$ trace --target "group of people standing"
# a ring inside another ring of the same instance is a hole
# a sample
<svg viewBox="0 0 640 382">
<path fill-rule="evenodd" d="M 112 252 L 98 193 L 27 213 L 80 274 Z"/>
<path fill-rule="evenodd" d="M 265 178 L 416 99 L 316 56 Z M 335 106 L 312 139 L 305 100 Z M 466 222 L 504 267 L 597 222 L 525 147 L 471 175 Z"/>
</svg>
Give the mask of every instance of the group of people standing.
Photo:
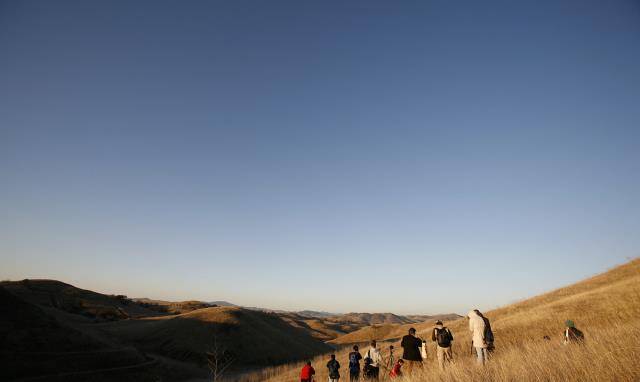
<svg viewBox="0 0 640 382">
<path fill-rule="evenodd" d="M 407 335 L 402 338 L 401 343 L 403 350 L 403 357 L 397 360 L 394 359 L 394 346 L 390 345 L 388 358 L 384 360 L 375 340 L 371 341 L 369 349 L 362 356 L 356 344 L 348 357 L 349 381 L 370 380 L 374 381 L 379 380 L 381 366 L 386 369 L 390 378 L 395 378 L 405 375 L 410 375 L 423 367 L 423 362 L 427 357 L 427 341 L 417 337 L 415 328 L 410 328 Z M 494 343 L 494 337 L 489 320 L 478 309 L 470 311 L 467 315 L 469 330 L 471 334 L 471 352 L 475 353 L 478 365 L 484 365 L 495 348 Z M 437 320 L 431 334 L 431 339 L 436 345 L 436 355 L 440 370 L 444 370 L 447 363 L 453 361 L 452 345 L 454 338 L 451 330 L 443 325 L 442 321 Z M 575 326 L 573 321 L 567 320 L 565 324 L 567 328 L 564 333 L 564 343 L 584 341 L 584 335 Z M 340 364 L 333 353 L 326 366 L 329 373 L 329 382 L 337 382 L 340 378 Z M 301 382 L 312 382 L 315 371 L 308 361 L 301 373 Z M 363 364 L 362 370 L 360 366 L 361 360 Z M 549 339 L 546 335 L 544 339 Z"/>
<path fill-rule="evenodd" d="M 403 350 L 402 358 L 395 360 L 393 344 L 389 348 L 389 357 L 384 359 L 377 345 L 377 341 L 373 340 L 365 353 L 361 354 L 358 345 L 354 345 L 348 357 L 348 363 L 349 381 L 372 380 L 380 380 L 380 368 L 385 368 L 390 378 L 395 378 L 405 375 L 409 375 L 423 367 L 423 362 L 427 357 L 427 341 L 417 337 L 415 328 L 410 328 L 408 334 L 403 337 L 400 345 Z M 493 338 L 488 319 L 484 318 L 479 311 L 475 310 L 469 313 L 469 328 L 472 333 L 473 345 L 478 353 L 478 361 L 484 363 L 488 349 L 493 348 Z M 440 369 L 444 369 L 446 363 L 453 360 L 453 353 L 451 349 L 454 338 L 450 329 L 444 326 L 443 321 L 437 320 L 431 334 L 431 339 L 436 345 L 436 355 Z M 329 374 L 329 382 L 337 382 L 340 378 L 340 364 L 336 359 L 335 354 L 332 354 L 326 366 Z M 308 361 L 301 373 L 301 382 L 312 382 L 315 371 Z"/>
</svg>

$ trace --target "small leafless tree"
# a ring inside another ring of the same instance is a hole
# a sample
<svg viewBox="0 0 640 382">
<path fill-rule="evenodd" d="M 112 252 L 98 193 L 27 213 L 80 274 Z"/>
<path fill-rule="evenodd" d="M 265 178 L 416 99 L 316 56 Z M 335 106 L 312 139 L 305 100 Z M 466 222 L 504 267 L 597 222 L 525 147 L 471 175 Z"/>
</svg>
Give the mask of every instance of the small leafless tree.
<svg viewBox="0 0 640 382">
<path fill-rule="evenodd" d="M 206 353 L 211 379 L 213 382 L 221 381 L 226 371 L 230 367 L 234 360 L 232 355 L 225 346 L 218 341 L 217 333 L 214 333 L 213 340 L 211 345 Z"/>
</svg>

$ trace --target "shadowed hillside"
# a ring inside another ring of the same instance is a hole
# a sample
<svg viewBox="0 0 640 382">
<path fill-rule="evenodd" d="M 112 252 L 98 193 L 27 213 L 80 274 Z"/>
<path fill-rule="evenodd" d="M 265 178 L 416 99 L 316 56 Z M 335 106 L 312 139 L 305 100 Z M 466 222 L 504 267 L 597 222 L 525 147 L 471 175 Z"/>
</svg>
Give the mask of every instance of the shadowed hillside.
<svg viewBox="0 0 640 382">
<path fill-rule="evenodd" d="M 206 360 L 203 353 L 214 344 L 214 340 L 229 351 L 237 366 L 264 365 L 281 363 L 293 359 L 304 359 L 329 350 L 328 346 L 310 336 L 305 330 L 295 328 L 283 321 L 278 315 L 234 307 L 212 307 L 174 316 L 148 318 L 100 324 L 100 329 L 121 340 L 132 344 L 145 351 L 157 353 L 181 361 L 188 361 L 203 365 Z"/>
<path fill-rule="evenodd" d="M 158 374 L 153 362 L 134 348 L 116 347 L 68 326 L 62 324 L 40 307 L 25 301 L 0 287 L 0 369 L 0 379 L 6 381 L 30 377 L 47 376 L 42 380 L 51 381 L 73 381 L 80 376 L 80 380 L 89 378 L 96 381 L 118 379 L 124 381 L 157 381 Z M 109 374 L 96 371 L 110 369 Z M 126 369 L 126 375 L 116 374 Z"/>
<path fill-rule="evenodd" d="M 52 308 L 100 320 L 116 320 L 139 317 L 157 315 L 162 314 L 132 301 L 123 295 L 106 295 L 83 289 L 55 280 L 45 280 L 29 279 L 15 282 L 3 281 L 0 285 L 15 295 L 26 301 L 43 307 Z"/>
<path fill-rule="evenodd" d="M 640 357 L 640 277 L 640 258 L 602 274 L 560 289 L 485 313 L 491 321 L 496 340 L 496 352 L 486 368 L 477 368 L 470 353 L 470 338 L 467 326 L 467 320 L 463 318 L 447 323 L 455 338 L 453 349 L 455 361 L 444 373 L 439 372 L 434 360 L 435 346 L 430 340 L 431 322 L 413 325 L 418 329 L 418 336 L 429 340 L 431 357 L 425 362 L 425 372 L 406 381 L 459 381 L 480 380 L 513 381 L 565 380 L 578 381 L 601 381 L 605 380 L 628 381 L 640 381 L 640 365 L 637 361 Z M 340 340 L 351 336 L 349 342 L 358 341 L 364 343 L 372 338 L 388 340 L 382 346 L 384 356 L 388 358 L 388 344 L 399 346 L 398 339 L 407 332 L 408 325 L 395 326 L 383 326 L 374 333 L 368 328 L 343 336 Z M 290 381 L 296 378 L 301 365 L 293 364 L 287 367 L 268 369 L 246 376 L 245 381 Z M 565 346 L 560 343 L 565 319 L 573 319 L 586 336 L 586 346 Z M 321 366 L 327 361 L 327 355 L 313 360 L 318 367 L 318 380 L 327 379 L 326 370 Z M 346 347 L 337 354 L 338 360 L 346 364 L 348 351 Z M 542 336 L 548 336 L 552 339 L 546 342 Z"/>
<path fill-rule="evenodd" d="M 159 311 L 155 302 L 135 302 L 123 296 L 112 296 L 81 289 L 55 280 L 25 280 L 17 282 L 2 282 L 0 289 L 0 332 L 2 359 L 0 375 L 4 381 L 21 377 L 41 377 L 45 380 L 73 381 L 77 380 L 108 381 L 157 381 L 159 377 L 174 381 L 207 377 L 206 353 L 212 349 L 214 341 L 233 358 L 232 370 L 243 370 L 247 367 L 266 366 L 311 357 L 329 350 L 329 346 L 310 335 L 308 329 L 292 326 L 276 314 L 233 307 L 202 307 L 200 302 L 169 303 L 169 309 Z M 187 313 L 175 314 L 179 309 L 191 310 Z"/>
</svg>

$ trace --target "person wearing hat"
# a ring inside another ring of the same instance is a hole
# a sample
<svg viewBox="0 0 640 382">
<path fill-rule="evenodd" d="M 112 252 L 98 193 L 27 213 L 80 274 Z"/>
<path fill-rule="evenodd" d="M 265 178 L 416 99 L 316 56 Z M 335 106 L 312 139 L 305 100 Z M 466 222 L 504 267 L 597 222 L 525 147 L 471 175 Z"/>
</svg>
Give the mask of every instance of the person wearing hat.
<svg viewBox="0 0 640 382">
<path fill-rule="evenodd" d="M 401 342 L 401 346 L 403 349 L 403 358 L 405 362 L 404 366 L 406 375 L 410 375 L 414 370 L 422 367 L 422 358 L 420 349 L 422 345 L 422 340 L 415 336 L 416 332 L 416 328 L 410 328 L 408 334 L 403 337 Z"/>
<path fill-rule="evenodd" d="M 443 326 L 443 323 L 439 320 L 434 324 L 436 325 L 432 333 L 432 339 L 436 344 L 437 349 L 436 353 L 440 369 L 444 370 L 445 361 L 447 362 L 451 362 L 453 358 L 452 353 L 451 344 L 452 346 L 453 336 L 448 328 Z"/>
<path fill-rule="evenodd" d="M 575 327 L 575 323 L 571 320 L 565 320 L 565 326 L 566 328 L 564 334 L 564 344 L 577 343 L 582 343 L 584 340 L 584 334 L 579 330 Z"/>
</svg>

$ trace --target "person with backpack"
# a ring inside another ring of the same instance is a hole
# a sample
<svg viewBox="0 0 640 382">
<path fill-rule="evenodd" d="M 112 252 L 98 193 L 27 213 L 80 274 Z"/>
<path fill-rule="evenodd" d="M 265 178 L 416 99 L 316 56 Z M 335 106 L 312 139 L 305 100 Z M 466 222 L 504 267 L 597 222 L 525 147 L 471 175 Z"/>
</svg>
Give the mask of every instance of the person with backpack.
<svg viewBox="0 0 640 382">
<path fill-rule="evenodd" d="M 403 359 L 399 359 L 395 364 L 392 369 L 389 375 L 391 379 L 397 378 L 398 377 L 402 377 L 402 373 L 401 369 L 404 363 Z"/>
<path fill-rule="evenodd" d="M 453 358 L 451 345 L 452 347 L 453 336 L 449 329 L 443 325 L 443 324 L 439 319 L 435 324 L 436 326 L 433 330 L 432 335 L 432 339 L 436 344 L 436 352 L 440 370 L 444 370 L 445 362 L 451 362 Z"/>
<path fill-rule="evenodd" d="M 303 382 L 312 382 L 313 380 L 313 375 L 315 375 L 315 371 L 313 367 L 311 366 L 311 362 L 307 361 L 304 367 L 302 368 L 300 376 L 300 381 Z"/>
<path fill-rule="evenodd" d="M 472 346 L 475 350 L 477 357 L 477 363 L 480 365 L 484 365 L 487 359 L 488 352 L 487 351 L 487 344 L 485 341 L 485 322 L 482 317 L 478 315 L 478 314 L 475 310 L 471 310 L 468 314 L 467 317 L 469 321 L 469 330 L 472 334 Z"/>
<path fill-rule="evenodd" d="M 349 373 L 350 379 L 349 377 L 350 382 L 354 382 L 359 380 L 360 374 L 360 363 L 359 363 L 363 356 L 359 352 L 359 347 L 356 345 L 353 346 L 353 351 L 349 353 Z"/>
<path fill-rule="evenodd" d="M 375 340 L 372 340 L 369 348 L 365 356 L 364 361 L 365 366 L 364 369 L 364 375 L 365 379 L 374 380 L 378 380 L 379 378 L 380 363 L 382 362 L 382 357 L 380 351 L 377 347 L 377 344 Z"/>
<path fill-rule="evenodd" d="M 410 328 L 408 334 L 403 337 L 401 341 L 401 346 L 403 349 L 403 357 L 402 357 L 405 362 L 405 371 L 408 376 L 416 369 L 422 367 L 422 358 L 420 350 L 422 346 L 422 340 L 415 336 L 416 332 L 416 328 Z"/>
<path fill-rule="evenodd" d="M 565 323 L 566 328 L 564 332 L 564 340 L 563 342 L 565 345 L 570 344 L 582 344 L 584 341 L 584 334 L 580 330 L 576 328 L 574 322 L 571 320 L 566 320 Z"/>
<path fill-rule="evenodd" d="M 494 342 L 494 338 L 489 319 L 482 314 L 478 309 L 473 310 L 482 318 L 485 324 L 485 342 L 487 345 L 487 350 L 488 354 L 491 354 L 495 349 Z"/>
<path fill-rule="evenodd" d="M 329 377 L 329 382 L 338 382 L 340 376 L 339 372 L 340 366 L 339 362 L 335 359 L 335 354 L 331 354 L 330 359 L 327 364 L 328 371 Z"/>
</svg>

